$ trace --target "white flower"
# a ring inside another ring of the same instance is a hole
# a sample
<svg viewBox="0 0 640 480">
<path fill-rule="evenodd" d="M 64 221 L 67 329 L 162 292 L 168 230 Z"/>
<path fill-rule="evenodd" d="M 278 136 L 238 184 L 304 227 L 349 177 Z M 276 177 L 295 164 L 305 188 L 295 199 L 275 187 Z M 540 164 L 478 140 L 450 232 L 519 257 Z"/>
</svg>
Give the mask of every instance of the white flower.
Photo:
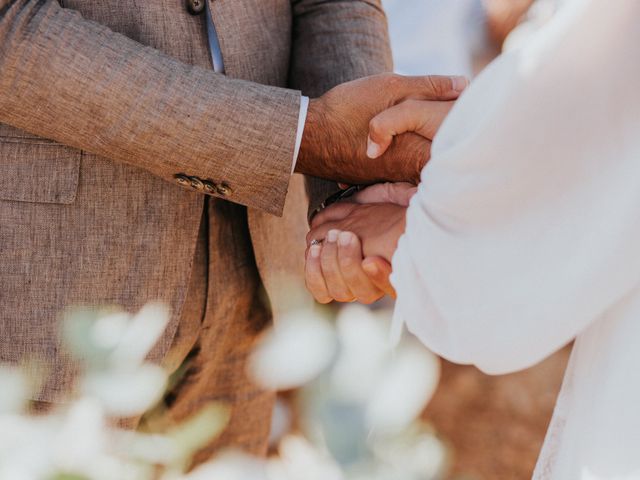
<svg viewBox="0 0 640 480">
<path fill-rule="evenodd" d="M 94 399 L 85 397 L 72 404 L 67 412 L 56 417 L 62 420 L 61 424 L 52 430 L 55 434 L 52 443 L 49 447 L 53 455 L 51 472 L 82 476 L 92 480 L 144 480 L 152 478 L 153 468 L 151 464 L 138 461 L 131 451 L 126 451 L 123 455 L 115 448 L 129 437 L 136 434 L 132 432 L 122 435 L 117 430 L 109 428 L 106 424 L 104 408 Z"/>
<path fill-rule="evenodd" d="M 439 378 L 439 361 L 434 355 L 413 340 L 406 340 L 401 344 L 390 358 L 381 374 L 374 391 L 366 407 L 366 419 L 369 427 L 374 431 L 380 433 L 396 432 L 408 427 L 421 413 L 431 398 L 437 386 Z"/>
<path fill-rule="evenodd" d="M 164 331 L 169 320 L 168 308 L 159 304 L 147 304 L 134 316 L 118 312 L 102 316 L 89 325 L 89 339 L 94 348 L 106 353 L 105 361 L 94 363 L 81 383 L 81 391 L 86 397 L 97 398 L 110 416 L 128 417 L 142 414 L 156 403 L 164 392 L 167 382 L 167 373 L 158 366 L 144 362 L 146 357 Z M 84 329 L 86 323 L 78 316 L 76 322 L 69 324 L 69 328 Z M 71 330 L 72 338 L 82 338 L 82 332 L 76 333 Z"/>
<path fill-rule="evenodd" d="M 372 442 L 372 447 L 381 466 L 378 468 L 394 472 L 396 479 L 400 477 L 409 479 L 424 480 L 440 478 L 447 463 L 447 451 L 445 447 L 425 425 L 417 425 L 397 435 L 377 438 Z"/>
<path fill-rule="evenodd" d="M 29 386 L 26 378 L 17 368 L 5 367 L 0 367 L 0 415 L 7 413 L 11 413 L 19 411 L 24 404 L 29 394 Z"/>
<path fill-rule="evenodd" d="M 292 435 L 284 438 L 279 449 L 279 457 L 270 459 L 267 464 L 267 480 L 343 480 L 343 475 L 339 467 L 328 453 L 318 450 L 305 439 L 299 436 Z"/>
<path fill-rule="evenodd" d="M 48 418 L 33 418 L 25 416 L 0 414 L 0 480 L 30 480 L 48 477 L 53 471 L 53 461 L 51 447 L 54 443 L 54 433 L 58 423 Z"/>
<path fill-rule="evenodd" d="M 368 427 L 376 433 L 396 432 L 406 427 L 419 416 L 433 394 L 439 378 L 439 363 L 437 358 L 411 337 L 405 339 L 394 349 L 390 341 L 388 315 L 374 313 L 365 307 L 353 305 L 344 308 L 337 320 L 338 334 L 340 342 L 340 353 L 331 374 L 331 383 L 334 395 L 340 400 L 362 405 Z"/>
<path fill-rule="evenodd" d="M 250 359 L 249 372 L 258 384 L 268 389 L 285 390 L 300 386 L 312 380 L 322 373 L 330 364 L 334 357 L 337 345 L 334 331 L 331 325 L 323 318 L 310 312 L 293 312 L 282 319 L 278 325 L 266 334 Z"/>
<path fill-rule="evenodd" d="M 61 471 L 70 472 L 89 472 L 106 447 L 106 427 L 104 417 L 104 412 L 99 402 L 88 398 L 84 398 L 71 405 L 62 424 L 57 431 L 55 439 L 51 447 L 57 468 Z"/>
<path fill-rule="evenodd" d="M 90 372 L 82 382 L 82 390 L 85 395 L 98 399 L 111 416 L 129 417 L 141 414 L 153 406 L 162 396 L 166 386 L 167 376 L 164 370 L 158 366 L 150 364 L 144 364 L 135 368 L 110 371 Z"/>
<path fill-rule="evenodd" d="M 198 467 L 188 474 L 179 478 L 179 480 L 267 480 L 265 473 L 264 462 L 241 452 L 234 451 L 230 451 L 220 455 L 214 460 Z"/>
<path fill-rule="evenodd" d="M 112 431 L 111 440 L 113 443 L 114 454 L 120 457 L 127 458 L 131 461 L 139 462 L 152 465 L 171 465 L 178 462 L 180 453 L 176 447 L 175 442 L 170 438 L 165 435 L 157 434 L 146 434 L 133 431 Z"/>
<path fill-rule="evenodd" d="M 365 307 L 357 305 L 350 305 L 343 308 L 337 319 L 337 332 L 340 344 L 340 353 L 331 373 L 331 382 L 334 393 L 341 400 L 360 403 L 366 402 L 372 394 L 390 354 L 389 333 L 388 323 Z"/>
<path fill-rule="evenodd" d="M 271 426 L 269 440 L 269 445 L 275 447 L 280 441 L 289 431 L 291 428 L 293 414 L 288 404 L 279 398 L 277 398 L 275 403 L 271 421 Z"/>
<path fill-rule="evenodd" d="M 110 356 L 110 361 L 116 365 L 124 365 L 128 367 L 142 363 L 146 357 L 163 333 L 170 319 L 170 315 L 167 307 L 160 304 L 151 303 L 144 306 L 131 320 L 122 334 L 113 351 Z"/>
<path fill-rule="evenodd" d="M 121 341 L 131 322 L 132 316 L 125 312 L 116 312 L 99 317 L 94 323 L 90 331 L 90 339 L 93 344 L 99 348 L 108 351 L 113 351 Z"/>
</svg>

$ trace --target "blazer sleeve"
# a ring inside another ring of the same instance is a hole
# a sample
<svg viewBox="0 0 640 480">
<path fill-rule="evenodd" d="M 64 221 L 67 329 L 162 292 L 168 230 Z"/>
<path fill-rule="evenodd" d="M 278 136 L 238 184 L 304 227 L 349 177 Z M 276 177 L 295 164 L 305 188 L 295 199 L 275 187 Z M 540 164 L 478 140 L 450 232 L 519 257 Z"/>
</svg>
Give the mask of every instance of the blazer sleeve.
<svg viewBox="0 0 640 480">
<path fill-rule="evenodd" d="M 290 86 L 311 97 L 318 97 L 336 85 L 362 77 L 392 71 L 393 66 L 388 34 L 386 17 L 379 0 L 292 0 L 293 18 L 294 20 Z M 336 183 L 307 176 L 307 189 L 310 199 L 310 213 L 315 211 L 322 202 L 339 190 Z"/>
<path fill-rule="evenodd" d="M 169 181 L 177 181 L 180 174 L 211 180 L 213 185 L 224 186 L 210 191 L 214 196 L 281 215 L 289 183 L 298 122 L 300 92 L 225 77 L 209 70 L 188 65 L 82 17 L 78 12 L 63 8 L 54 0 L 0 0 L 0 122 L 113 160 L 133 164 Z"/>
</svg>

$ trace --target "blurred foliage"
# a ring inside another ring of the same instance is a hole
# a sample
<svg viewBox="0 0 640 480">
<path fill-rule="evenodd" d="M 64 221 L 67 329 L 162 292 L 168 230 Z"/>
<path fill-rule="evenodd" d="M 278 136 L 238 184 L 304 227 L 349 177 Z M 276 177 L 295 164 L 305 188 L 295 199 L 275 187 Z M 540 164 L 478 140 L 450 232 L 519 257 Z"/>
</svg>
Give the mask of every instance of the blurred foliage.
<svg viewBox="0 0 640 480">
<path fill-rule="evenodd" d="M 277 440 L 277 455 L 266 460 L 252 458 L 240 452 L 226 452 L 188 472 L 192 455 L 221 433 L 228 420 L 228 413 L 221 405 L 211 404 L 178 426 L 164 423 L 161 399 L 170 379 L 159 366 L 146 362 L 147 355 L 165 329 L 169 316 L 165 307 L 151 303 L 134 316 L 116 310 L 76 309 L 67 316 L 61 329 L 65 344 L 82 365 L 80 379 L 64 405 L 44 415 L 30 415 L 27 400 L 38 386 L 28 378 L 39 369 L 0 368 L 0 480 L 321 480 L 379 479 L 432 480 L 440 477 L 446 464 L 446 451 L 430 427 L 417 419 L 438 384 L 439 365 L 435 357 L 411 338 L 404 338 L 398 346 L 389 344 L 389 312 L 374 313 L 363 307 L 350 307 L 341 311 L 335 320 L 328 310 L 298 309 L 287 314 L 263 337 L 251 359 L 249 372 L 258 383 L 267 389 L 297 389 L 293 401 L 300 417 L 298 433 L 284 432 Z M 131 431 L 114 427 L 114 418 L 137 418 L 149 411 L 155 412 L 144 417 L 153 428 Z"/>
</svg>

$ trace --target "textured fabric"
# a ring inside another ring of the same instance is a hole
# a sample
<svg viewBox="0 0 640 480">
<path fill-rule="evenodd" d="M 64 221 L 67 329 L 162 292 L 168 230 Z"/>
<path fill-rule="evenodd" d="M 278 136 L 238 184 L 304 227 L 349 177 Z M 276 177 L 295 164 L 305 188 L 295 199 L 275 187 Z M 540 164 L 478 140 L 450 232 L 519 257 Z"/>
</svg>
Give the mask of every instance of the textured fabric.
<svg viewBox="0 0 640 480">
<path fill-rule="evenodd" d="M 188 288 L 180 319 L 177 325 L 171 346 L 162 360 L 162 364 L 168 373 L 173 374 L 178 371 L 189 354 L 196 344 L 200 335 L 203 321 L 205 316 L 208 290 L 209 252 L 208 228 L 209 218 L 207 213 L 209 202 L 205 202 L 205 207 L 196 245 L 196 249 Z"/>
<path fill-rule="evenodd" d="M 23 131 L 11 128 L 6 125 L 0 125 L 0 184 L 0 190 L 3 199 L 26 202 L 54 203 L 71 204 L 75 198 L 79 180 L 81 152 L 75 149 L 44 139 L 32 136 Z M 11 172 L 10 176 L 4 173 Z"/>
<path fill-rule="evenodd" d="M 213 68 L 216 73 L 224 73 L 224 63 L 215 26 L 212 19 L 208 2 L 207 5 L 206 13 L 207 17 L 207 32 L 209 45 Z M 293 161 L 291 169 L 292 174 L 294 172 L 301 144 L 308 108 L 309 98 L 303 95 L 301 99 L 298 120 L 298 125 L 296 137 Z"/>
<path fill-rule="evenodd" d="M 398 293 L 396 314 L 429 348 L 454 362 L 472 364 L 489 373 L 504 374 L 531 366 L 576 338 L 558 402 L 534 477 L 539 480 L 640 478 L 640 414 L 640 379 L 636 373 L 640 360 L 640 257 L 637 252 L 640 235 L 640 92 L 636 86 L 640 73 L 640 2 L 634 1 L 567 0 L 550 22 L 519 48 L 495 60 L 464 93 L 444 123 L 433 143 L 432 158 L 424 169 L 421 184 L 408 209 L 406 229 L 393 260 L 393 283 Z"/>
<path fill-rule="evenodd" d="M 192 345 L 206 345 L 205 356 L 196 357 L 209 372 L 192 378 L 176 399 L 175 416 L 186 415 L 208 398 L 228 398 L 247 419 L 246 427 L 237 414 L 223 441 L 262 450 L 272 394 L 256 393 L 243 375 L 243 362 L 256 334 L 270 318 L 262 288 L 267 287 L 274 312 L 288 299 L 282 291 L 283 277 L 302 276 L 307 207 L 303 176 L 290 176 L 301 95 L 290 87 L 315 96 L 342 81 L 391 69 L 385 18 L 376 1 L 331 2 L 275 0 L 220 0 L 210 4 L 225 64 L 226 77 L 212 72 L 204 16 L 190 16 L 183 0 L 160 0 L 152 2 L 66 0 L 62 9 L 57 1 L 0 1 L 0 124 L 0 152 L 3 177 L 0 190 L 0 361 L 18 362 L 26 357 L 42 357 L 52 375 L 37 399 L 51 402 L 73 382 L 74 364 L 57 342 L 57 318 L 63 307 L 80 304 L 115 304 L 133 311 L 152 299 L 170 304 L 174 318 L 150 357 L 174 368 Z M 211 196 L 207 223 L 226 230 L 199 243 L 208 258 L 207 274 L 192 269 L 205 195 L 176 185 L 173 176 L 179 172 L 227 184 L 233 191 L 221 199 Z M 329 182 L 318 182 L 330 195 L 337 187 Z M 312 38 L 303 33 L 315 26 Z M 260 418 L 249 421 L 249 410 Z"/>
<path fill-rule="evenodd" d="M 320 95 L 334 86 L 360 77 L 392 71 L 393 67 L 385 16 L 379 0 L 344 1 L 292 0 L 294 20 L 292 34 L 290 87 L 301 90 L 303 94 L 313 98 Z M 339 190 L 336 184 L 313 178 L 307 180 L 307 189 L 309 196 L 309 213 L 314 212 L 322 202 Z M 386 24 L 381 29 L 381 22 Z"/>
<path fill-rule="evenodd" d="M 252 247 L 248 233 L 245 209 L 227 202 L 213 201 L 208 206 L 206 236 L 211 247 L 207 258 L 205 315 L 198 318 L 198 312 L 181 322 L 178 334 L 180 348 L 191 347 L 186 361 L 182 368 L 184 373 L 177 385 L 166 397 L 167 414 L 169 421 L 181 421 L 210 402 L 220 402 L 230 409 L 231 416 L 229 424 L 221 436 L 200 453 L 196 460 L 204 460 L 221 446 L 235 446 L 256 454 L 266 453 L 274 393 L 257 388 L 246 376 L 246 362 L 259 333 L 271 321 L 271 312 L 252 255 Z M 223 275 L 231 271 L 234 275 Z"/>
</svg>

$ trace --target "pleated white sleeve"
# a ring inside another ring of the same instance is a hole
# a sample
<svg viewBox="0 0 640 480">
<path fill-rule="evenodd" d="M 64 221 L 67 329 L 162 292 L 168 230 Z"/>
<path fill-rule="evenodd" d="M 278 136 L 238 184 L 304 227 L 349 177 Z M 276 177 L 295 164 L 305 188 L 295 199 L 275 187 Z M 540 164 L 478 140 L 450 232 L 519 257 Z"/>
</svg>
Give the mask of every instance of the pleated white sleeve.
<svg viewBox="0 0 640 480">
<path fill-rule="evenodd" d="M 640 26 L 640 2 L 636 0 L 574 0 L 567 3 L 554 19 L 522 48 L 500 57 L 482 73 L 458 102 L 433 142 L 432 159 L 423 171 L 420 187 L 408 210 L 407 227 L 393 260 L 392 282 L 399 293 L 394 320 L 402 322 L 433 351 L 454 362 L 475 365 L 489 373 L 506 373 L 531 366 L 565 344 L 640 284 Z"/>
</svg>

